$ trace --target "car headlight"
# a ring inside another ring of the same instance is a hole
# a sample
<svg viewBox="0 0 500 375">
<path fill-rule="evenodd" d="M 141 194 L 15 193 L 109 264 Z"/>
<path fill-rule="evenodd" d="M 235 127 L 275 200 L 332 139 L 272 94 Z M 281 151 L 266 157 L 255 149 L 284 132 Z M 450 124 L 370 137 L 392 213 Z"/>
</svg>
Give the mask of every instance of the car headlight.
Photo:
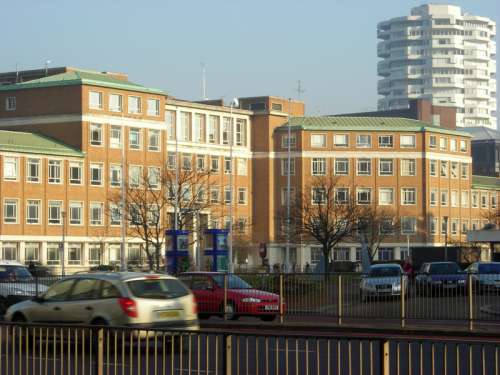
<svg viewBox="0 0 500 375">
<path fill-rule="evenodd" d="M 244 298 L 243 297 L 242 302 L 247 303 L 260 303 L 261 301 L 262 300 L 257 298 L 251 297 L 247 297 L 249 298 Z"/>
<path fill-rule="evenodd" d="M 393 287 L 392 287 L 394 291 L 400 291 L 401 289 L 401 285 L 399 284 L 393 284 Z"/>
<path fill-rule="evenodd" d="M 435 280 L 431 282 L 434 284 L 439 285 L 443 284 L 442 283 L 442 281 L 440 280 Z"/>
<path fill-rule="evenodd" d="M 458 279 L 458 284 L 465 284 L 465 280 L 463 279 L 459 280 Z"/>
</svg>

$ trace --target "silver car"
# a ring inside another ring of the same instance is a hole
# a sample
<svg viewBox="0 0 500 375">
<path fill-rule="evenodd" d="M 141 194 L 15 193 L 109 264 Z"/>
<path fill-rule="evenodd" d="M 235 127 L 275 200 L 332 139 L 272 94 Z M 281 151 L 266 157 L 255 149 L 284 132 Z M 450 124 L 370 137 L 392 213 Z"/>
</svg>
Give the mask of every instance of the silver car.
<svg viewBox="0 0 500 375">
<path fill-rule="evenodd" d="M 10 306 L 5 315 L 5 320 L 15 322 L 44 323 L 58 323 L 139 327 L 165 327 L 175 329 L 197 330 L 199 328 L 196 303 L 193 294 L 177 279 L 167 275 L 126 272 L 120 273 L 97 273 L 79 274 L 65 278 L 53 285 L 42 296 Z"/>
<path fill-rule="evenodd" d="M 469 266 L 466 270 L 467 273 L 471 275 L 471 280 L 476 291 L 480 293 L 491 291 L 500 292 L 500 262 L 475 262 Z"/>
<path fill-rule="evenodd" d="M 408 280 L 401 267 L 399 264 L 379 264 L 370 266 L 370 271 L 365 275 L 363 277 L 360 284 L 360 292 L 362 300 L 365 301 L 369 298 L 381 297 L 400 296 L 401 294 L 401 281 L 403 280 L 405 287 L 405 293 L 408 289 Z"/>
</svg>

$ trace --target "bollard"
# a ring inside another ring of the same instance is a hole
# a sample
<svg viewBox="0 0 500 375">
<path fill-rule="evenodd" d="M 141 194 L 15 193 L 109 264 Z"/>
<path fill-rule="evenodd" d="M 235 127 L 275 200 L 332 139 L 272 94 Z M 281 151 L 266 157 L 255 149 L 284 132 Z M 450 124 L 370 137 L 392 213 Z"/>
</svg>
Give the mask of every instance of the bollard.
<svg viewBox="0 0 500 375">
<path fill-rule="evenodd" d="M 342 325 L 342 276 L 340 273 L 338 276 L 338 324 L 341 325 Z"/>
<path fill-rule="evenodd" d="M 283 324 L 284 318 L 284 312 L 283 293 L 283 286 L 284 276 L 281 272 L 280 274 L 279 277 L 279 309 L 280 319 L 280 323 Z"/>
<path fill-rule="evenodd" d="M 405 288 L 406 284 L 405 275 L 401 275 L 400 284 L 400 288 L 401 288 L 400 292 L 401 308 L 401 328 L 405 328 L 405 316 L 406 318 L 405 303 L 406 293 Z"/>
<path fill-rule="evenodd" d="M 97 334 L 98 338 L 97 347 L 97 375 L 103 375 L 104 373 L 104 330 L 101 326 L 98 331 Z"/>
<path fill-rule="evenodd" d="M 227 320 L 227 296 L 228 280 L 228 276 L 226 272 L 224 275 L 224 304 L 223 308 L 224 320 Z"/>
<path fill-rule="evenodd" d="M 473 324 L 474 314 L 474 306 L 473 301 L 474 303 L 473 296 L 473 283 L 472 274 L 468 274 L 468 278 L 467 282 L 468 286 L 468 295 L 469 315 L 469 330 L 473 330 L 474 328 Z"/>
</svg>

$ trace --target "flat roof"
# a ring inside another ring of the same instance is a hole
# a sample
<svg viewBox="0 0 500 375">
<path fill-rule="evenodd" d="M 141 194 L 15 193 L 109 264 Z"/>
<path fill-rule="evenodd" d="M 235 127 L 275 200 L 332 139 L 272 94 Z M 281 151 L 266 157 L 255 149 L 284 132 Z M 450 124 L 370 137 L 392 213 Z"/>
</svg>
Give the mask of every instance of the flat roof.
<svg viewBox="0 0 500 375">
<path fill-rule="evenodd" d="M 51 138 L 43 135 L 33 133 L 13 131 L 0 130 L 0 151 L 34 154 L 38 154 L 60 156 L 80 157 L 81 158 L 85 156 L 83 152 L 73 147 Z"/>
</svg>

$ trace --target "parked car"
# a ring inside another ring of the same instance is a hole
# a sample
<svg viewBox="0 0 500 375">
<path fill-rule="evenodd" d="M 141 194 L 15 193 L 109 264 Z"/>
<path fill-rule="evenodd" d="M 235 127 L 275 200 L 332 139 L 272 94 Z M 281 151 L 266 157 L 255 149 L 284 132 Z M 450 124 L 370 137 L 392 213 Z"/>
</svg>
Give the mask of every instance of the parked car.
<svg viewBox="0 0 500 375">
<path fill-rule="evenodd" d="M 471 277 L 474 287 L 477 292 L 482 293 L 488 291 L 496 291 L 500 292 L 500 262 L 475 262 L 469 266 L 466 270 L 467 273 L 471 275 Z"/>
<path fill-rule="evenodd" d="M 196 304 L 193 294 L 176 278 L 165 275 L 124 272 L 117 273 L 91 273 L 74 275 L 63 279 L 54 284 L 40 297 L 13 305 L 7 311 L 5 315 L 6 320 L 16 322 L 45 323 L 70 323 L 74 324 L 140 327 L 165 327 L 179 329 L 194 330 L 199 329 Z"/>
<path fill-rule="evenodd" d="M 464 291 L 466 279 L 466 273 L 461 270 L 457 263 L 453 262 L 429 262 L 427 263 L 423 263 L 415 279 L 416 281 L 416 290 L 418 294 L 422 295 L 439 293 L 444 294 L 448 293 L 451 294 Z"/>
<path fill-rule="evenodd" d="M 402 267 L 398 264 L 389 263 L 387 264 L 377 264 L 371 266 L 369 272 L 365 275 L 363 275 L 360 285 L 360 293 L 362 301 L 365 301 L 371 298 L 386 297 L 397 297 L 401 296 L 401 282 L 403 278 L 406 293 L 408 286 L 408 277 L 403 272 Z"/>
<path fill-rule="evenodd" d="M 18 302 L 33 298 L 38 293 L 45 293 L 48 288 L 44 285 L 37 284 L 26 266 L 20 263 L 13 261 L 0 260 L 0 314 L 4 314 L 9 306 Z"/>
<path fill-rule="evenodd" d="M 272 321 L 278 316 L 280 299 L 277 294 L 255 289 L 249 284 L 237 276 L 232 274 L 227 276 L 227 303 L 225 312 L 228 319 L 238 319 L 239 316 L 254 316 L 266 321 Z M 224 311 L 224 273 L 210 272 L 188 272 L 180 275 L 180 279 L 191 289 L 196 297 L 200 316 L 204 318 L 214 315 L 223 315 Z"/>
</svg>

